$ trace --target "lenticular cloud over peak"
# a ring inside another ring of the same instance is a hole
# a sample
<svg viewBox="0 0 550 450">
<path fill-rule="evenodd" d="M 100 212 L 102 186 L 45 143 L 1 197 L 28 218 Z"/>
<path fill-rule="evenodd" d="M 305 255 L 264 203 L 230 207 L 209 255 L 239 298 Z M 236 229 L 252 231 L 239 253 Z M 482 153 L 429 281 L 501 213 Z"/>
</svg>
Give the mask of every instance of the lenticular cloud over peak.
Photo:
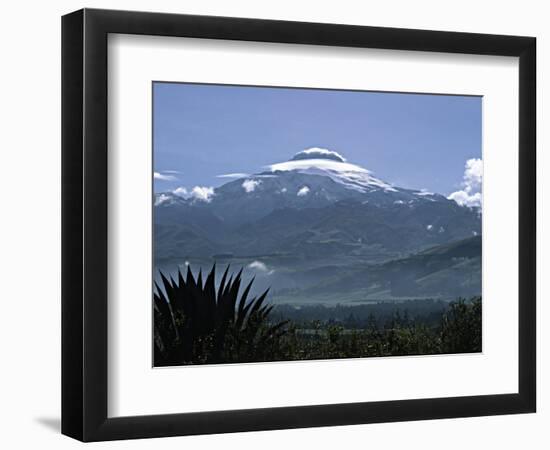
<svg viewBox="0 0 550 450">
<path fill-rule="evenodd" d="M 315 147 L 300 151 L 287 161 L 266 166 L 274 173 L 281 172 L 295 172 L 316 175 L 322 175 L 330 177 L 334 181 L 338 183 L 343 184 L 348 188 L 364 192 L 380 189 L 387 191 L 396 191 L 392 185 L 374 177 L 370 171 L 365 168 L 349 162 L 338 152 L 322 148 Z"/>
<path fill-rule="evenodd" d="M 340 162 L 346 162 L 346 159 L 340 154 L 338 152 L 322 148 L 312 147 L 313 148 L 306 149 L 295 154 L 293 158 L 290 159 L 293 161 L 299 160 L 316 159 L 325 159 L 332 160 Z"/>
</svg>

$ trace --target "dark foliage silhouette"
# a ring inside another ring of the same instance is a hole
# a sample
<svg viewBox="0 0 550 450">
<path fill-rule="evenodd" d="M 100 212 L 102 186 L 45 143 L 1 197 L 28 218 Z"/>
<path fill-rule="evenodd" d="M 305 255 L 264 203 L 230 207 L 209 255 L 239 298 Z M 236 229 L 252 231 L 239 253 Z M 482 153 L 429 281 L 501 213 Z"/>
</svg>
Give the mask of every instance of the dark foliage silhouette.
<svg viewBox="0 0 550 450">
<path fill-rule="evenodd" d="M 189 266 L 185 278 L 179 270 L 176 280 L 167 278 L 161 271 L 162 288 L 155 282 L 154 305 L 154 354 L 155 366 L 190 364 L 225 363 L 268 360 L 277 358 L 279 339 L 285 332 L 286 321 L 272 323 L 267 319 L 273 307 L 265 303 L 269 289 L 258 296 L 247 301 L 254 279 L 247 284 L 239 298 L 239 292 L 242 281 L 242 269 L 234 276 L 229 274 L 229 265 L 225 271 L 217 289 L 215 281 L 216 268 L 215 263 L 204 281 L 201 270 L 195 279 Z"/>
<path fill-rule="evenodd" d="M 465 299 L 459 299 L 451 304 L 449 309 L 443 317 L 441 331 L 441 351 L 444 353 L 457 353 L 480 352 L 482 348 L 482 314 L 481 297 L 476 297 L 468 301 Z"/>
</svg>

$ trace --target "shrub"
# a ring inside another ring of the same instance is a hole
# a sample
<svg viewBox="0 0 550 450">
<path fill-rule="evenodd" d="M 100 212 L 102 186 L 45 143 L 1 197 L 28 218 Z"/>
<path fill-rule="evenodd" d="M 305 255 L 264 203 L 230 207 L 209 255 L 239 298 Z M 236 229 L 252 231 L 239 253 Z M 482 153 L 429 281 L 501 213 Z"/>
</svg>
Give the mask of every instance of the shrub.
<svg viewBox="0 0 550 450">
<path fill-rule="evenodd" d="M 460 299 L 450 304 L 449 310 L 445 314 L 442 321 L 441 332 L 441 349 L 443 353 L 457 353 L 480 352 L 482 347 L 482 310 L 481 297 L 476 297 L 468 301 L 464 299 Z"/>
<path fill-rule="evenodd" d="M 185 278 L 179 269 L 177 279 L 167 278 L 161 271 L 160 275 L 164 290 L 155 282 L 154 305 L 154 354 L 155 366 L 189 364 L 222 363 L 264 360 L 274 358 L 278 350 L 278 339 L 285 331 L 285 320 L 272 325 L 268 319 L 272 307 L 264 303 L 269 289 L 247 302 L 254 278 L 247 284 L 239 299 L 239 292 L 242 280 L 242 268 L 237 275 L 228 277 L 229 267 L 225 270 L 216 293 L 215 278 L 216 269 L 215 263 L 203 283 L 201 270 L 195 279 L 189 266 Z"/>
</svg>

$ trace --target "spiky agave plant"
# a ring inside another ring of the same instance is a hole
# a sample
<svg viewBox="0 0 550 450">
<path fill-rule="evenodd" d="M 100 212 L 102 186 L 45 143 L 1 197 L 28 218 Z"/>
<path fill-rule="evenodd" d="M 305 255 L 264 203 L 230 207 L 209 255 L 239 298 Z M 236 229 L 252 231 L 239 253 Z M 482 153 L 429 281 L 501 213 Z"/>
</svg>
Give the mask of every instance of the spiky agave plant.
<svg viewBox="0 0 550 450">
<path fill-rule="evenodd" d="M 202 270 L 195 279 L 189 266 L 185 278 L 179 269 L 177 279 L 168 278 L 160 271 L 160 275 L 164 290 L 155 282 L 154 304 L 155 366 L 170 365 L 233 362 L 261 361 L 277 358 L 278 344 L 279 339 L 285 332 L 285 322 L 270 323 L 268 317 L 273 307 L 264 303 L 269 289 L 247 302 L 254 278 L 247 284 L 239 300 L 239 292 L 242 280 L 242 269 L 234 276 L 228 276 L 230 266 L 226 268 L 216 292 L 215 279 L 216 268 L 215 263 L 203 283 Z"/>
</svg>

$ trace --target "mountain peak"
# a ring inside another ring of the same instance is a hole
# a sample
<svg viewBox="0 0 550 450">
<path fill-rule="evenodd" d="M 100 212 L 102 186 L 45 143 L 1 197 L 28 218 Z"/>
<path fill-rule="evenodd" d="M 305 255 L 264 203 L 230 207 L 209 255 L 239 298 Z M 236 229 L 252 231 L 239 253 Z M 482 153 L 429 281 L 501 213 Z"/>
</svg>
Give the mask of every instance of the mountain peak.
<svg viewBox="0 0 550 450">
<path fill-rule="evenodd" d="M 323 159 L 336 161 L 341 162 L 346 162 L 346 159 L 340 154 L 338 152 L 322 148 L 313 147 L 308 149 L 303 150 L 297 153 L 292 157 L 290 161 L 306 160 L 311 159 Z"/>
<path fill-rule="evenodd" d="M 368 192 L 373 190 L 397 191 L 392 185 L 374 177 L 370 171 L 358 165 L 347 162 L 345 158 L 338 152 L 321 148 L 313 147 L 296 153 L 291 159 L 285 162 L 273 164 L 267 167 L 273 172 L 296 172 L 304 174 L 319 175 L 327 176 L 336 182 L 345 185 L 347 188 L 362 192 Z"/>
</svg>

